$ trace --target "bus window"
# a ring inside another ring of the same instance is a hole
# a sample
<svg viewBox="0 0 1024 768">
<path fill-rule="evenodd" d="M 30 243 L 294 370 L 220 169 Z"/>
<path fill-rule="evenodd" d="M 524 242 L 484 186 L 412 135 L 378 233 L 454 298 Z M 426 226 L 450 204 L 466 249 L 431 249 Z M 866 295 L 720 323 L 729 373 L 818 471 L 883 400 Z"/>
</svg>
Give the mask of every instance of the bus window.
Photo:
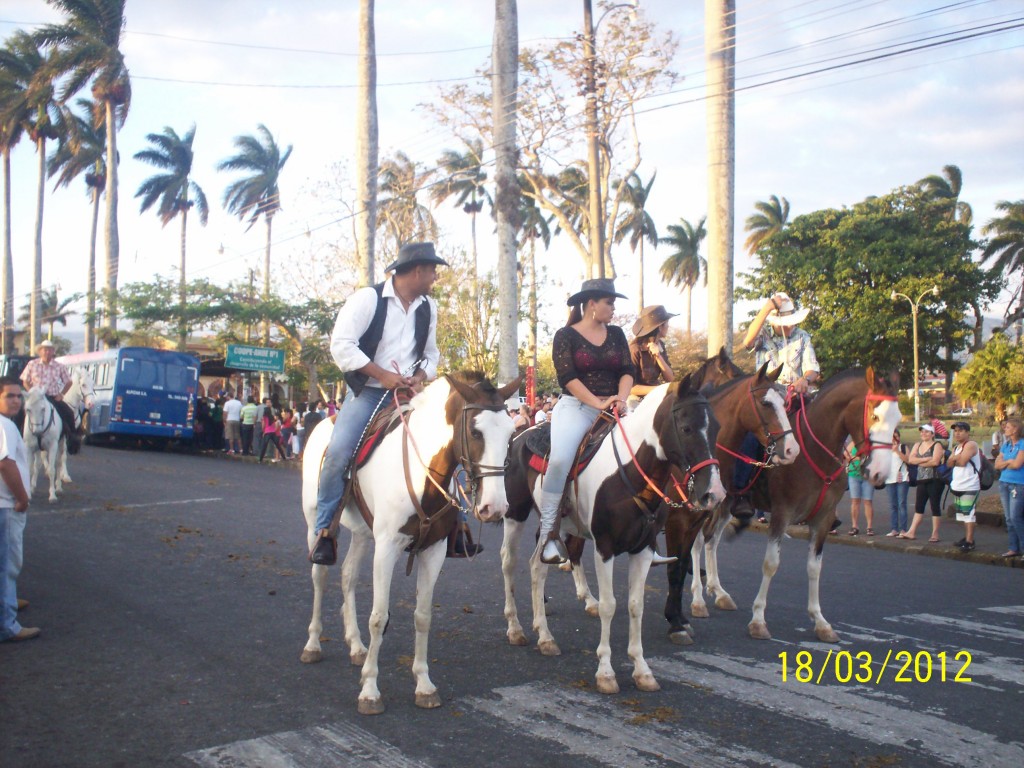
<svg viewBox="0 0 1024 768">
<path fill-rule="evenodd" d="M 149 389 L 163 387 L 160 374 L 161 366 L 152 361 L 122 358 L 121 369 L 118 379 L 119 385 L 130 386 Z"/>
<path fill-rule="evenodd" d="M 192 369 L 186 366 L 170 363 L 165 366 L 165 377 L 166 375 L 165 386 L 170 391 L 178 391 L 182 392 L 189 391 L 194 382 L 195 377 Z"/>
</svg>

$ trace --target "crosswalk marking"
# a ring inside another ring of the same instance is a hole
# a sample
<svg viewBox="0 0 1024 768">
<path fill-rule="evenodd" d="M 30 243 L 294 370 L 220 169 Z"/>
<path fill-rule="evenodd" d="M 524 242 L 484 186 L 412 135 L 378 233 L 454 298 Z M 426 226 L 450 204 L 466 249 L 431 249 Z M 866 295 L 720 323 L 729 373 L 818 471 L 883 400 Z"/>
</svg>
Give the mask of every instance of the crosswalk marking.
<svg viewBox="0 0 1024 768">
<path fill-rule="evenodd" d="M 653 726 L 638 727 L 625 723 L 634 714 L 624 708 L 620 697 L 608 697 L 595 693 L 585 694 L 545 684 L 532 683 L 494 690 L 500 699 L 473 698 L 466 702 L 468 706 L 503 720 L 517 729 L 538 738 L 558 744 L 577 757 L 585 757 L 616 768 L 625 765 L 658 767 L 670 764 L 724 768 L 740 765 L 760 766 L 771 765 L 781 768 L 798 768 L 792 764 L 777 760 L 765 753 L 718 740 L 697 731 L 675 728 L 668 734 L 662 734 Z"/>
<path fill-rule="evenodd" d="M 999 640 L 1024 641 L 1024 631 L 996 625 L 925 613 L 888 617 L 887 620 L 905 622 L 909 621 L 918 622 L 950 629 L 972 637 L 980 635 Z"/>
<path fill-rule="evenodd" d="M 892 704 L 871 696 L 872 689 L 861 686 L 814 685 L 793 683 L 781 684 L 778 666 L 772 665 L 751 665 L 749 659 L 687 651 L 684 662 L 661 658 L 648 660 L 658 679 L 706 687 L 715 693 L 748 705 L 758 706 L 782 713 L 786 716 L 817 723 L 834 731 L 842 731 L 873 744 L 887 744 L 904 749 L 915 748 L 928 754 L 939 763 L 958 766 L 1024 765 L 1024 746 L 1002 743 L 993 736 L 932 714 L 915 711 L 904 703 Z"/>
</svg>

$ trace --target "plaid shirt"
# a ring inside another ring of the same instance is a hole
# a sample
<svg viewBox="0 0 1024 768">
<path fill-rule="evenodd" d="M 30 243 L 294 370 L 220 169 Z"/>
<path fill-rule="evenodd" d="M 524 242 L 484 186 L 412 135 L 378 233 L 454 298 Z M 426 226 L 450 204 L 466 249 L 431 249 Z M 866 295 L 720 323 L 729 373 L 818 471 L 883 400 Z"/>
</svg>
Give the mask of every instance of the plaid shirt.
<svg viewBox="0 0 1024 768">
<path fill-rule="evenodd" d="M 756 338 L 754 350 L 758 367 L 770 360 L 769 371 L 782 365 L 783 369 L 778 381 L 781 385 L 790 385 L 809 371 L 820 372 L 819 367 L 809 334 L 799 327 L 788 332 L 785 337 L 772 333 L 766 324 Z"/>
<path fill-rule="evenodd" d="M 40 358 L 35 358 L 28 363 L 22 373 L 21 380 L 26 389 L 30 389 L 36 386 L 42 386 L 45 390 L 46 395 L 51 396 L 61 395 L 72 380 L 68 369 L 62 364 L 55 360 L 46 365 Z"/>
</svg>

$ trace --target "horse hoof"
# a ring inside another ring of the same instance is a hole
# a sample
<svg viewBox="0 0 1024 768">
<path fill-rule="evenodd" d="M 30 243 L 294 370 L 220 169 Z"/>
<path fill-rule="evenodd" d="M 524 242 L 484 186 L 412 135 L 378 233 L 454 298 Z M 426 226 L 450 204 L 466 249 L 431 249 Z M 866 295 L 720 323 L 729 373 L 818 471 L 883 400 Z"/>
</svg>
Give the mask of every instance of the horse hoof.
<svg viewBox="0 0 1024 768">
<path fill-rule="evenodd" d="M 722 595 L 717 598 L 715 604 L 717 609 L 729 611 L 737 611 L 737 605 L 729 595 Z"/>
<path fill-rule="evenodd" d="M 521 630 L 514 632 L 507 633 L 509 644 L 513 646 L 523 646 L 528 645 L 528 640 L 523 631 Z"/>
<path fill-rule="evenodd" d="M 599 609 L 597 604 L 594 604 L 586 606 L 585 611 L 586 615 L 590 617 L 597 618 L 600 616 Z"/>
<path fill-rule="evenodd" d="M 839 643 L 839 637 L 835 631 L 830 627 L 826 627 L 824 628 L 816 628 L 815 633 L 817 637 L 821 642 L 834 643 Z"/>
<path fill-rule="evenodd" d="M 754 639 L 767 640 L 772 638 L 765 623 L 761 622 L 751 622 L 748 626 L 749 635 Z"/>
<path fill-rule="evenodd" d="M 376 715 L 381 714 L 386 710 L 382 699 L 366 699 L 360 698 L 358 701 L 358 713 L 362 715 Z"/>
<path fill-rule="evenodd" d="M 300 657 L 301 662 L 306 664 L 319 663 L 323 658 L 321 650 L 314 650 L 304 649 Z"/>
<path fill-rule="evenodd" d="M 441 706 L 441 700 L 439 695 L 436 691 L 432 693 L 428 694 L 415 693 L 415 703 L 417 707 L 428 709 L 437 708 Z"/>
<path fill-rule="evenodd" d="M 367 651 L 363 650 L 350 653 L 350 664 L 354 666 L 358 666 L 360 667 L 365 663 Z"/>
<path fill-rule="evenodd" d="M 538 647 L 542 655 L 547 656 L 559 656 L 561 652 L 555 641 L 551 640 L 543 641 L 538 643 Z"/>
<path fill-rule="evenodd" d="M 691 605 L 691 617 L 696 618 L 709 618 L 709 611 L 705 603 L 700 605 Z"/>
<path fill-rule="evenodd" d="M 614 675 L 596 675 L 595 679 L 597 691 L 604 694 L 614 694 L 619 693 L 619 687 L 616 679 Z"/>
<path fill-rule="evenodd" d="M 649 673 L 633 677 L 636 689 L 646 692 L 655 692 L 660 690 L 660 686 L 652 675 Z"/>
<path fill-rule="evenodd" d="M 672 643 L 677 645 L 686 646 L 693 645 L 694 643 L 693 637 L 685 631 L 681 630 L 674 630 L 669 633 L 669 638 Z"/>
</svg>

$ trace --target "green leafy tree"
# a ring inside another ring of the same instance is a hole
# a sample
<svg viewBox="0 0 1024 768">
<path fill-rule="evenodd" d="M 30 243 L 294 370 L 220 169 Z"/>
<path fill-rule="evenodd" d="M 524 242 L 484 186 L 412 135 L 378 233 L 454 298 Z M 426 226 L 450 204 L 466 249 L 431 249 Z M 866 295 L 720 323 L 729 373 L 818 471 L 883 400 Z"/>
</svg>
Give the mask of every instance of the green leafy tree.
<svg viewBox="0 0 1024 768">
<path fill-rule="evenodd" d="M 663 281 L 668 285 L 682 288 L 685 297 L 686 331 L 688 337 L 692 336 L 691 321 L 691 307 L 692 289 L 703 274 L 705 286 L 707 282 L 707 261 L 700 253 L 701 245 L 707 234 L 706 216 L 701 218 L 695 227 L 685 219 L 680 219 L 679 225 L 670 225 L 666 228 L 670 234 L 659 241 L 669 246 L 674 250 L 661 265 L 660 272 Z"/>
<path fill-rule="evenodd" d="M 418 193 L 428 186 L 430 174 L 423 171 L 418 163 L 409 158 L 404 152 L 398 152 L 382 161 L 379 170 L 378 226 L 382 229 L 381 251 L 384 256 L 385 264 L 393 260 L 399 248 L 406 243 L 427 240 L 436 240 L 437 226 L 430 209 L 419 202 Z"/>
<path fill-rule="evenodd" d="M 943 167 L 942 175 L 930 175 L 918 181 L 917 184 L 929 199 L 946 203 L 946 215 L 950 220 L 957 221 L 969 226 L 972 222 L 973 212 L 969 204 L 959 199 L 962 191 L 963 181 L 961 169 L 955 165 L 947 165 Z"/>
<path fill-rule="evenodd" d="M 1008 405 L 1020 402 L 1024 388 L 1024 347 L 1013 344 L 1002 334 L 995 334 L 983 348 L 976 353 L 970 362 L 959 371 L 952 386 L 959 397 L 976 402 L 995 402 L 997 420 L 1005 419 Z"/>
<path fill-rule="evenodd" d="M 128 70 L 120 46 L 125 27 L 125 0 L 47 0 L 49 4 L 65 15 L 63 23 L 43 26 L 32 35 L 41 45 L 55 47 L 56 53 L 52 68 L 60 77 L 59 103 L 66 103 L 85 86 L 91 83 L 92 97 L 103 106 L 106 141 L 107 168 L 105 198 L 106 283 L 104 325 L 110 331 L 106 335 L 108 344 L 116 342 L 117 314 L 117 287 L 119 260 L 117 146 L 117 129 L 124 124 L 131 102 L 131 84 Z"/>
<path fill-rule="evenodd" d="M 1000 276 L 1005 276 L 1008 281 L 1012 278 L 1017 281 L 1006 317 L 1008 324 L 1019 321 L 1024 315 L 1024 291 L 1020 282 L 1024 274 L 1024 199 L 1015 201 L 999 201 L 995 208 L 1003 214 L 989 221 L 982 229 L 982 233 L 989 237 L 982 252 L 982 262 L 994 260 L 991 268 L 993 273 Z"/>
<path fill-rule="evenodd" d="M 205 226 L 208 220 L 209 210 L 206 195 L 202 189 L 191 177 L 194 156 L 193 143 L 196 129 L 194 125 L 181 137 L 168 125 L 162 134 L 151 133 L 146 136 L 152 147 L 136 153 L 134 158 L 163 171 L 143 181 L 136 193 L 137 198 L 141 197 L 140 212 L 145 212 L 158 203 L 157 213 L 164 226 L 180 214 L 181 221 L 179 283 L 179 304 L 184 309 L 186 301 L 186 265 L 188 212 L 194 205 L 199 216 L 200 223 Z M 185 351 L 187 338 L 185 326 L 181 324 L 178 334 L 178 351 Z"/>
<path fill-rule="evenodd" d="M 81 298 L 81 294 L 76 293 L 59 300 L 57 286 L 53 286 L 49 289 L 42 291 L 39 295 L 39 320 L 42 325 L 48 325 L 47 339 L 54 340 L 54 327 L 57 323 L 66 328 L 68 317 L 77 313 L 69 307 Z M 26 323 L 30 320 L 32 297 L 30 296 L 29 300 L 21 309 L 22 314 L 18 318 L 19 322 Z"/>
<path fill-rule="evenodd" d="M 486 274 L 477 288 L 471 282 L 472 264 L 464 253 L 445 255 L 451 267 L 439 269 L 439 277 L 432 293 L 438 304 L 437 341 L 443 368 L 448 371 L 470 369 L 482 371 L 493 379 L 497 375 L 498 307 L 497 282 L 493 273 Z"/>
<path fill-rule="evenodd" d="M 771 195 L 768 201 L 755 201 L 755 208 L 757 212 L 746 218 L 745 229 L 749 234 L 745 243 L 745 247 L 750 254 L 754 254 L 765 240 L 776 235 L 783 230 L 789 220 L 790 204 L 785 197 L 780 198 L 775 195 Z"/>
</svg>

